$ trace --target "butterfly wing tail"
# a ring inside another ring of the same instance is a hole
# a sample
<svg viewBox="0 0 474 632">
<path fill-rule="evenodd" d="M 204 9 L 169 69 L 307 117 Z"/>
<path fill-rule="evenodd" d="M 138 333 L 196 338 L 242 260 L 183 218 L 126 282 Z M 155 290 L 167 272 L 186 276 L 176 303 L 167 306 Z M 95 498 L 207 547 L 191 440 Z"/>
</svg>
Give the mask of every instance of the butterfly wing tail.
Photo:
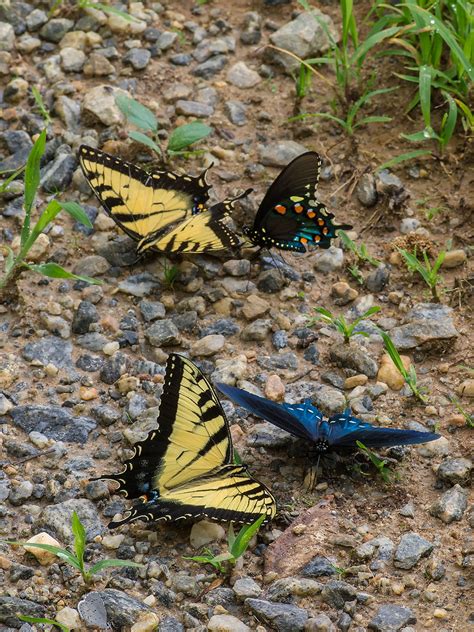
<svg viewBox="0 0 474 632">
<path fill-rule="evenodd" d="M 428 432 L 424 432 L 392 428 L 381 428 L 373 427 L 369 429 L 359 429 L 346 435 L 338 440 L 336 445 L 343 447 L 355 447 L 357 440 L 369 448 L 379 448 L 426 443 L 440 438 L 439 434 Z"/>
</svg>

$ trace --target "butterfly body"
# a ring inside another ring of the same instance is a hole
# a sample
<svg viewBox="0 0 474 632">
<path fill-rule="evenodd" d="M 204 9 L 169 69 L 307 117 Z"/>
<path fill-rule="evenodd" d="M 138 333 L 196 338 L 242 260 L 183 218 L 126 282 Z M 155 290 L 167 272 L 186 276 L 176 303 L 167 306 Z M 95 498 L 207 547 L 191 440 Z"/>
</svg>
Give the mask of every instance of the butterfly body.
<svg viewBox="0 0 474 632">
<path fill-rule="evenodd" d="M 176 354 L 171 354 L 168 359 L 165 380 L 158 418 L 158 429 L 151 431 L 145 440 L 135 444 L 133 457 L 125 462 L 125 469 L 119 474 L 105 475 L 99 478 L 116 481 L 119 485 L 118 490 L 131 498 L 138 499 L 122 520 L 114 521 L 108 525 L 112 528 L 139 519 L 147 521 L 167 520 L 174 521 L 205 516 L 213 520 L 229 520 L 250 524 L 264 514 L 267 522 L 276 514 L 276 504 L 274 498 L 263 484 L 251 477 L 246 466 L 234 463 L 232 442 L 228 423 L 217 396 L 206 378 L 192 362 Z"/>
<path fill-rule="evenodd" d="M 243 232 L 253 245 L 268 248 L 275 247 L 279 249 L 305 253 L 308 245 L 312 244 L 322 248 L 329 248 L 332 239 L 336 237 L 337 230 L 352 228 L 347 225 L 336 225 L 331 221 L 334 217 L 317 198 L 316 193 L 322 162 L 320 156 L 314 152 L 306 152 L 289 163 L 269 188 L 257 211 L 253 226 L 243 227 Z"/>
<path fill-rule="evenodd" d="M 378 427 L 354 417 L 349 409 L 325 419 L 323 414 L 307 400 L 301 404 L 279 404 L 240 389 L 224 384 L 217 384 L 218 388 L 228 397 L 252 413 L 262 418 L 296 436 L 312 443 L 312 448 L 318 453 L 323 453 L 332 450 L 355 449 L 358 441 L 362 443 L 369 448 L 380 448 L 423 443 L 438 439 L 440 435 L 435 433 L 391 428 Z"/>
<path fill-rule="evenodd" d="M 104 209 L 123 231 L 137 242 L 137 253 L 141 254 L 149 250 L 168 253 L 203 252 L 224 250 L 238 245 L 241 241 L 227 226 L 225 221 L 228 212 L 237 198 L 230 198 L 210 208 L 208 204 L 210 186 L 206 182 L 207 169 L 199 176 L 180 175 L 171 171 L 157 170 L 150 173 L 130 163 L 88 146 L 82 145 L 79 150 L 79 161 L 83 172 L 91 188 Z"/>
</svg>

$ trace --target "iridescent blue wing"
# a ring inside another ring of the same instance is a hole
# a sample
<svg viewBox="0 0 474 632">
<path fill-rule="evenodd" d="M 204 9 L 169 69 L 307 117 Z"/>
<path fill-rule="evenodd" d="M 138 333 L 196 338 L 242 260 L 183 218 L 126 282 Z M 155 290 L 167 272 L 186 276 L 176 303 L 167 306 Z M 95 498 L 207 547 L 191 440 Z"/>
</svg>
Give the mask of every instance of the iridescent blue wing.
<svg viewBox="0 0 474 632">
<path fill-rule="evenodd" d="M 295 409 L 305 405 L 291 405 L 285 404 L 281 405 L 264 398 L 255 395 L 244 390 L 221 383 L 215 384 L 222 393 L 239 405 L 243 407 L 253 414 L 266 420 L 280 428 L 300 438 L 313 440 L 314 432 L 301 420 L 300 411 Z"/>
<path fill-rule="evenodd" d="M 255 245 L 302 252 L 306 252 L 306 244 L 312 244 L 324 248 L 328 248 L 338 229 L 351 229 L 348 225 L 335 225 L 332 221 L 334 215 L 328 211 L 324 205 L 317 200 L 316 191 L 321 168 L 321 157 L 315 152 L 308 152 L 299 156 L 286 166 L 269 188 L 258 210 L 252 228 L 244 228 L 244 232 Z"/>
<path fill-rule="evenodd" d="M 438 439 L 440 435 L 435 433 L 374 426 L 355 417 L 350 414 L 350 409 L 348 409 L 342 414 L 334 415 L 328 419 L 329 431 L 327 439 L 331 447 L 336 448 L 342 448 L 357 447 L 355 442 L 359 441 L 369 448 L 377 448 L 424 443 Z"/>
</svg>

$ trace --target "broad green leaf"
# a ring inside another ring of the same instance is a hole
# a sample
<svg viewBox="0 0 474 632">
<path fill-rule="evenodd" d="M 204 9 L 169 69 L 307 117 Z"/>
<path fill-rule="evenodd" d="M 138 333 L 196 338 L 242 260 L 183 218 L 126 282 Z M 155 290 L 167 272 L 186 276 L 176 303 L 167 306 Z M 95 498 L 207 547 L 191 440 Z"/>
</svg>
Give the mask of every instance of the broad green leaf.
<svg viewBox="0 0 474 632">
<path fill-rule="evenodd" d="M 126 560 L 116 559 L 106 559 L 98 562 L 89 568 L 88 572 L 91 576 L 99 572 L 104 568 L 117 567 L 138 567 L 142 568 L 144 566 L 138 563 Z"/>
<path fill-rule="evenodd" d="M 419 70 L 419 86 L 420 104 L 426 129 L 431 127 L 431 92 L 432 70 L 430 66 L 422 65 Z"/>
<path fill-rule="evenodd" d="M 161 155 L 162 153 L 161 148 L 148 136 L 138 131 L 131 130 L 128 135 L 131 139 L 144 145 L 150 148 L 158 154 Z"/>
<path fill-rule="evenodd" d="M 46 618 L 28 616 L 28 615 L 17 614 L 17 617 L 21 620 L 30 623 L 40 623 L 54 626 L 58 628 L 64 632 L 70 632 L 70 628 L 63 624 L 55 620 Z"/>
<path fill-rule="evenodd" d="M 264 521 L 267 516 L 263 515 L 252 524 L 243 526 L 237 535 L 233 544 L 231 551 L 232 555 L 237 559 L 245 552 L 252 538 L 258 531 L 260 527 Z"/>
<path fill-rule="evenodd" d="M 401 30 L 399 26 L 393 26 L 373 34 L 364 40 L 356 49 L 353 54 L 351 58 L 351 63 L 353 64 L 362 62 L 365 56 L 372 48 L 383 40 L 391 37 Z"/>
<path fill-rule="evenodd" d="M 74 547 L 75 553 L 82 567 L 83 563 L 84 554 L 86 546 L 86 532 L 84 527 L 75 511 L 73 511 L 71 521 L 71 525 L 74 536 Z"/>
<path fill-rule="evenodd" d="M 60 266 L 52 261 L 44 264 L 25 264 L 31 270 L 52 278 L 60 278 L 81 280 L 91 284 L 98 285 L 102 284 L 102 281 L 83 275 L 76 275 L 65 270 Z"/>
<path fill-rule="evenodd" d="M 21 246 L 25 244 L 30 232 L 30 221 L 32 208 L 40 182 L 40 162 L 45 150 L 46 140 L 46 130 L 43 130 L 40 134 L 33 146 L 28 157 L 25 170 L 25 177 L 24 181 L 25 189 L 24 201 L 25 217 L 21 232 Z"/>
<path fill-rule="evenodd" d="M 178 152 L 201 140 L 209 135 L 213 130 L 212 128 L 202 123 L 196 121 L 194 122 L 177 127 L 171 134 L 168 141 L 168 151 L 174 152 Z"/>
<path fill-rule="evenodd" d="M 423 142 L 428 140 L 432 140 L 438 138 L 434 131 L 429 129 L 425 129 L 425 130 L 411 134 L 400 134 L 400 136 L 412 142 Z"/>
<path fill-rule="evenodd" d="M 232 560 L 235 561 L 235 557 L 230 552 L 227 552 L 223 553 L 213 557 L 213 562 L 215 562 L 220 563 L 224 561 L 228 561 Z"/>
<path fill-rule="evenodd" d="M 421 150 L 416 150 L 399 155 L 393 158 L 377 167 L 376 172 L 378 172 L 382 170 L 391 168 L 400 163 L 411 160 L 418 157 L 429 155 L 431 155 L 431 151 L 427 150 L 419 149 Z"/>
<path fill-rule="evenodd" d="M 158 128 L 157 120 L 153 112 L 148 108 L 134 99 L 125 95 L 120 94 L 115 97 L 115 101 L 117 105 L 129 122 L 146 131 L 156 132 Z"/>
<path fill-rule="evenodd" d="M 58 202 L 62 209 L 66 211 L 70 215 L 77 221 L 89 228 L 94 227 L 90 220 L 83 208 L 79 204 L 75 202 L 64 202 L 58 201 Z"/>
<path fill-rule="evenodd" d="M 81 569 L 78 559 L 71 553 L 65 549 L 52 545 L 37 543 L 30 543 L 18 541 L 5 541 L 9 544 L 18 545 L 28 548 L 32 547 L 42 549 L 54 554 L 62 560 L 66 561 L 79 570 Z"/>
</svg>

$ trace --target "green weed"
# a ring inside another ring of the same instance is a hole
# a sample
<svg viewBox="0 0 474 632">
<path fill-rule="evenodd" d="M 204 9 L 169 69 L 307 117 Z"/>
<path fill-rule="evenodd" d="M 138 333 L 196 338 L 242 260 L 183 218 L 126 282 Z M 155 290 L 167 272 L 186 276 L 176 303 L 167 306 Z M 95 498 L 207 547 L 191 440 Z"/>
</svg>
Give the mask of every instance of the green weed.
<svg viewBox="0 0 474 632">
<path fill-rule="evenodd" d="M 166 260 L 164 264 L 163 277 L 163 284 L 166 288 L 170 289 L 174 289 L 174 285 L 179 275 L 179 270 L 178 266 L 174 265 L 169 266 Z"/>
<path fill-rule="evenodd" d="M 61 202 L 54 197 L 45 207 L 35 225 L 31 229 L 31 217 L 40 183 L 40 161 L 45 149 L 47 131 L 43 130 L 36 141 L 30 153 L 25 167 L 24 184 L 24 205 L 25 215 L 21 231 L 20 247 L 17 254 L 8 246 L 4 244 L 2 247 L 7 253 L 5 261 L 4 273 L 0 280 L 0 290 L 6 287 L 16 276 L 21 270 L 26 269 L 54 278 L 66 278 L 83 280 L 94 285 L 101 282 L 89 277 L 76 275 L 65 270 L 54 262 L 35 264 L 27 262 L 29 252 L 39 236 L 63 209 L 76 220 L 89 227 L 93 227 L 84 210 L 75 202 Z M 3 188 L 12 179 L 12 176 L 3 184 Z M 18 175 L 22 170 L 18 170 L 14 175 Z"/>
<path fill-rule="evenodd" d="M 420 149 L 398 155 L 383 163 L 378 166 L 375 171 L 377 173 L 385 169 L 390 169 L 399 164 L 403 162 L 409 161 L 422 156 L 426 156 L 431 155 L 431 151 L 427 150 Z"/>
<path fill-rule="evenodd" d="M 138 127 L 141 131 L 132 130 L 127 134 L 131 139 L 144 145 L 151 149 L 158 155 L 165 160 L 172 156 L 186 154 L 188 148 L 206 137 L 213 131 L 211 127 L 197 121 L 179 126 L 173 130 L 168 139 L 166 150 L 161 149 L 157 135 L 158 129 L 158 122 L 153 112 L 148 108 L 134 99 L 124 95 L 116 95 L 116 102 L 117 105 L 129 122 Z"/>
<path fill-rule="evenodd" d="M 464 418 L 466 422 L 467 427 L 474 428 L 474 415 L 467 412 L 463 407 L 457 398 L 451 395 L 450 400 L 455 407 L 458 411 Z"/>
<path fill-rule="evenodd" d="M 427 403 L 427 399 L 423 392 L 424 389 L 418 386 L 417 380 L 416 369 L 412 363 L 407 371 L 401 359 L 400 355 L 391 338 L 386 332 L 379 330 L 379 332 L 383 340 L 385 349 L 399 372 L 402 376 L 405 382 L 409 387 L 415 397 L 423 403 Z"/>
<path fill-rule="evenodd" d="M 392 482 L 393 474 L 387 467 L 387 461 L 378 457 L 374 452 L 367 447 L 360 441 L 356 441 L 356 444 L 363 454 L 365 454 L 377 470 L 377 471 L 382 478 L 384 482 L 388 484 Z"/>
<path fill-rule="evenodd" d="M 204 554 L 197 556 L 184 558 L 203 564 L 211 564 L 219 573 L 226 573 L 230 572 L 231 566 L 235 565 L 236 561 L 245 553 L 249 545 L 250 541 L 257 532 L 265 519 L 265 516 L 262 515 L 257 521 L 250 525 L 243 525 L 236 537 L 232 523 L 229 525 L 227 545 L 228 543 L 228 551 L 216 556 L 208 549 L 204 549 Z"/>
<path fill-rule="evenodd" d="M 30 623 L 39 623 L 53 626 L 59 628 L 63 632 L 71 632 L 70 628 L 63 624 L 53 619 L 43 618 L 39 617 L 35 617 L 24 615 L 18 614 L 17 617 L 21 620 Z"/>
<path fill-rule="evenodd" d="M 32 94 L 39 112 L 42 117 L 44 121 L 46 126 L 50 124 L 52 120 L 50 114 L 45 105 L 41 94 L 39 90 L 36 86 L 32 86 Z"/>
<path fill-rule="evenodd" d="M 338 235 L 344 247 L 345 247 L 356 256 L 358 260 L 362 262 L 366 262 L 376 267 L 377 267 L 383 263 L 379 260 L 371 256 L 368 251 L 367 247 L 363 241 L 359 247 L 350 237 L 349 237 L 345 231 L 339 229 Z"/>
<path fill-rule="evenodd" d="M 374 306 L 369 309 L 361 316 L 353 321 L 352 323 L 348 323 L 342 315 L 337 317 L 323 307 L 314 308 L 318 315 L 308 319 L 307 324 L 310 327 L 318 322 L 322 321 L 336 328 L 344 337 L 344 343 L 349 344 L 351 336 L 357 334 L 368 337 L 368 333 L 361 331 L 355 331 L 355 329 L 360 322 L 368 318 L 372 315 L 380 311 L 381 307 Z"/>
<path fill-rule="evenodd" d="M 413 253 L 409 253 L 408 251 L 398 248 L 398 251 L 404 259 L 409 270 L 418 273 L 422 278 L 431 291 L 433 302 L 440 302 L 438 291 L 438 286 L 440 279 L 439 270 L 445 258 L 446 254 L 445 250 L 441 251 L 438 256 L 433 265 L 431 263 L 426 252 L 422 251 L 424 263 L 417 258 L 416 251 Z"/>
<path fill-rule="evenodd" d="M 42 549 L 54 554 L 63 561 L 68 563 L 79 571 L 85 583 L 88 584 L 93 580 L 93 576 L 105 568 L 130 566 L 133 567 L 142 567 L 142 565 L 131 561 L 118 559 L 108 559 L 102 560 L 87 568 L 84 562 L 84 556 L 86 545 L 86 531 L 77 514 L 73 512 L 71 520 L 71 526 L 74 536 L 73 551 L 52 545 L 36 543 L 31 543 L 15 541 L 6 541 L 8 544 L 17 545 Z"/>
</svg>

